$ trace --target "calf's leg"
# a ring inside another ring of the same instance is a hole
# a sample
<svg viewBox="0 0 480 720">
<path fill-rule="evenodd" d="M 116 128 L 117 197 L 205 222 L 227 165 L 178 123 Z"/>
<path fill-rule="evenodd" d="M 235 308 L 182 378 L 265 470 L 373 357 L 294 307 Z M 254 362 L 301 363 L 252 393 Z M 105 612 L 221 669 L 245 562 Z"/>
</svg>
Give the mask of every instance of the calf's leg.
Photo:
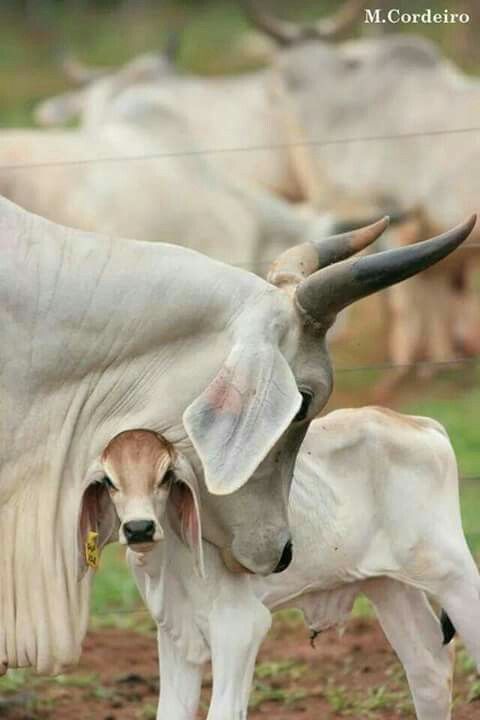
<svg viewBox="0 0 480 720">
<path fill-rule="evenodd" d="M 203 666 L 199 664 L 195 664 L 187 661 L 178 650 L 169 635 L 163 630 L 157 627 L 157 634 L 159 653 L 160 677 L 160 695 L 157 716 L 157 720 L 195 720 L 200 698 L 201 685 Z"/>
<path fill-rule="evenodd" d="M 381 578 L 365 582 L 362 589 L 374 605 L 381 625 L 387 638 L 398 656 L 405 670 L 416 711 L 418 720 L 451 720 L 451 711 L 454 650 L 453 643 L 447 646 L 443 645 L 443 635 L 440 623 L 433 611 L 424 593 L 420 590 L 391 579 Z"/>
<path fill-rule="evenodd" d="M 219 593 L 213 604 L 209 618 L 210 646 L 212 658 L 213 680 L 212 698 L 207 720 L 247 720 L 248 704 L 257 654 L 260 646 L 271 625 L 271 614 L 267 609 L 255 596 L 249 582 L 249 578 L 241 577 L 232 577 L 230 582 L 219 588 Z"/>
</svg>

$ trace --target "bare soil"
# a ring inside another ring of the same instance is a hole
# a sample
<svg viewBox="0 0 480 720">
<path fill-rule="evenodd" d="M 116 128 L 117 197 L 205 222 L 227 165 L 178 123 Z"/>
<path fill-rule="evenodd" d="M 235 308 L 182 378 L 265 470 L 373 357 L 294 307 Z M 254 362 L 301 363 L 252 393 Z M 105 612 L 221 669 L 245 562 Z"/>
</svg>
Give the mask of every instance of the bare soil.
<svg viewBox="0 0 480 720">
<path fill-rule="evenodd" d="M 305 628 L 293 621 L 277 620 L 260 653 L 250 716 L 252 720 L 267 718 L 278 720 L 327 720 L 344 717 L 390 720 L 414 717 L 402 670 L 375 620 L 353 619 L 342 636 L 335 630 L 321 634 L 312 650 Z M 86 639 L 81 664 L 71 675 L 55 680 L 30 680 L 23 686 L 3 695 L 0 701 L 0 719 L 17 720 L 154 720 L 158 689 L 156 646 L 155 637 L 128 630 L 108 629 L 90 633 Z M 480 718 L 480 700 L 467 702 L 468 695 L 475 694 L 476 678 L 464 660 L 459 666 L 455 683 L 455 720 L 472 720 Z M 203 707 L 198 718 L 204 720 L 211 686 L 211 675 L 207 671 L 203 692 Z"/>
</svg>

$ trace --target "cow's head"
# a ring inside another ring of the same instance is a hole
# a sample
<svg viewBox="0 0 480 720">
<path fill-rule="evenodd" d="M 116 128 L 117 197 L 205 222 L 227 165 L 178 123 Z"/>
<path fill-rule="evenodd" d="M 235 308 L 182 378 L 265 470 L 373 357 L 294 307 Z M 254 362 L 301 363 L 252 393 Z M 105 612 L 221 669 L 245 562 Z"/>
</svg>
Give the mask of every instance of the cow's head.
<svg viewBox="0 0 480 720">
<path fill-rule="evenodd" d="M 109 104 L 126 89 L 144 83 L 153 83 L 175 75 L 174 56 L 170 54 L 145 53 L 135 58 L 120 68 L 89 68 L 75 59 L 68 59 L 65 68 L 70 78 L 82 87 L 66 92 L 39 102 L 34 111 L 35 122 L 44 127 L 61 125 L 79 118 L 82 124 L 92 125 L 103 120 Z"/>
<path fill-rule="evenodd" d="M 352 233 L 329 238 L 318 244 L 308 242 L 284 252 L 272 267 L 268 280 L 277 290 L 240 311 L 232 326 L 232 345 L 220 369 L 205 389 L 184 412 L 183 423 L 203 468 L 206 486 L 201 486 L 204 537 L 221 548 L 227 566 L 234 570 L 248 570 L 263 574 L 281 571 L 287 567 L 292 555 L 287 515 L 288 495 L 297 453 L 311 420 L 325 405 L 332 390 L 332 373 L 325 337 L 338 312 L 353 302 L 411 276 L 438 261 L 454 249 L 468 236 L 475 222 L 475 218 L 437 238 L 410 246 L 358 258 L 347 259 L 374 241 L 388 225 L 386 219 Z"/>
<path fill-rule="evenodd" d="M 121 432 L 108 443 L 91 475 L 92 482 L 87 488 L 83 496 L 79 527 L 80 565 L 82 571 L 85 567 L 85 548 L 89 531 L 98 533 L 97 545 L 100 549 L 118 534 L 119 543 L 142 555 L 151 551 L 164 537 L 165 515 L 168 509 L 170 522 L 177 533 L 194 554 L 197 569 L 203 573 L 203 560 L 201 542 L 201 527 L 197 481 L 188 461 L 162 436 L 149 430 L 140 429 Z"/>
</svg>

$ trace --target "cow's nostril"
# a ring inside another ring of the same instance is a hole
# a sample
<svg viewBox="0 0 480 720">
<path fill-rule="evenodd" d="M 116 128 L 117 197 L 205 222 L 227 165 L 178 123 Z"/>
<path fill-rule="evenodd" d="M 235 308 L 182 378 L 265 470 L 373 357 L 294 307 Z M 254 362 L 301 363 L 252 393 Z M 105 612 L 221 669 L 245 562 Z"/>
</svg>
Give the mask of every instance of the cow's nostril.
<svg viewBox="0 0 480 720">
<path fill-rule="evenodd" d="M 293 553 L 293 549 L 292 542 L 289 540 L 284 547 L 281 557 L 277 566 L 273 572 L 278 573 L 282 572 L 287 569 L 290 564 L 292 560 Z"/>
<path fill-rule="evenodd" d="M 123 529 L 128 544 L 151 542 L 155 533 L 155 523 L 150 520 L 140 520 L 138 521 L 130 521 L 124 524 Z"/>
</svg>

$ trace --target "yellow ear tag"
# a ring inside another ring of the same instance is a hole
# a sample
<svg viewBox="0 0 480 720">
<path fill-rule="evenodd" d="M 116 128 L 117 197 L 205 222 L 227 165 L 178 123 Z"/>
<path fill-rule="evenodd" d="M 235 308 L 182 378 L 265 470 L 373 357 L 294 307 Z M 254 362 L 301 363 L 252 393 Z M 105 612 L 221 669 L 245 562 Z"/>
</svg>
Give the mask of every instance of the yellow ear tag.
<svg viewBox="0 0 480 720">
<path fill-rule="evenodd" d="M 100 555 L 98 545 L 97 543 L 98 533 L 93 531 L 89 531 L 87 537 L 85 544 L 85 555 L 87 566 L 95 570 L 98 569 L 99 563 L 99 557 Z"/>
</svg>

